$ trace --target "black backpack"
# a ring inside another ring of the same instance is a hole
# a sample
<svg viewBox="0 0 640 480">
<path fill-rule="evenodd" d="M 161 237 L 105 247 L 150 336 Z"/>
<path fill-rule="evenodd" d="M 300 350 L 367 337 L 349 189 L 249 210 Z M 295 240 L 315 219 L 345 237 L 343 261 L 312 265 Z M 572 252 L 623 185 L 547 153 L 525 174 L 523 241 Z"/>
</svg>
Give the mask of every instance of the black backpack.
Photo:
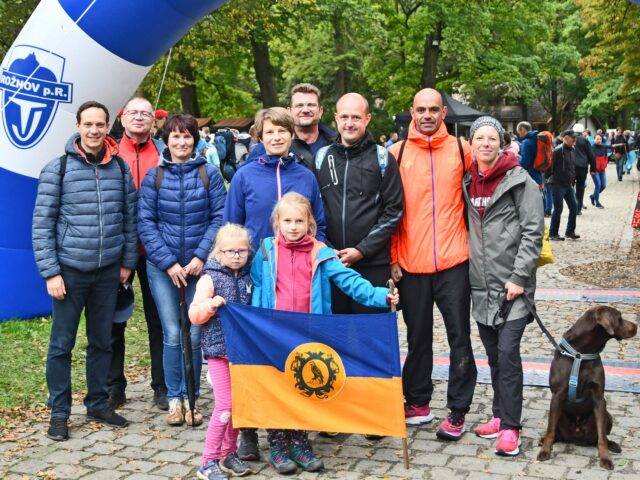
<svg viewBox="0 0 640 480">
<path fill-rule="evenodd" d="M 216 132 L 216 136 L 220 136 L 225 139 L 226 154 L 224 158 L 220 158 L 220 169 L 223 176 L 230 183 L 238 167 L 238 164 L 236 156 L 236 141 L 234 133 L 229 129 L 221 129 Z"/>
</svg>

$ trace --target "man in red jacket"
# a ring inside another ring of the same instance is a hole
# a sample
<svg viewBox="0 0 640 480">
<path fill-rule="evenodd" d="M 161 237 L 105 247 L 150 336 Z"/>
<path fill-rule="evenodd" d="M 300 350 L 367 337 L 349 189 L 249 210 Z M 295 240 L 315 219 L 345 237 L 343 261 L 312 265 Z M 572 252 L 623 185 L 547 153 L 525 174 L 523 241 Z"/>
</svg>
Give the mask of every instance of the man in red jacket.
<svg viewBox="0 0 640 480">
<path fill-rule="evenodd" d="M 131 171 L 135 187 L 139 190 L 147 171 L 158 164 L 159 157 L 164 147 L 162 142 L 151 137 L 151 133 L 154 122 L 154 111 L 150 101 L 140 97 L 134 97 L 124 106 L 122 120 L 124 132 L 119 144 L 119 154 L 127 163 Z M 163 358 L 163 332 L 155 304 L 149 288 L 146 269 L 146 258 L 140 246 L 140 255 L 136 269 L 129 278 L 130 283 L 137 272 L 143 299 L 143 305 L 148 331 L 151 360 L 151 372 L 154 403 L 162 410 L 168 410 L 167 391 L 164 381 Z M 122 323 L 112 323 L 112 359 L 107 382 L 109 393 L 109 403 L 112 408 L 118 408 L 126 402 L 125 392 L 127 381 L 124 372 L 125 340 L 126 320 Z"/>
</svg>

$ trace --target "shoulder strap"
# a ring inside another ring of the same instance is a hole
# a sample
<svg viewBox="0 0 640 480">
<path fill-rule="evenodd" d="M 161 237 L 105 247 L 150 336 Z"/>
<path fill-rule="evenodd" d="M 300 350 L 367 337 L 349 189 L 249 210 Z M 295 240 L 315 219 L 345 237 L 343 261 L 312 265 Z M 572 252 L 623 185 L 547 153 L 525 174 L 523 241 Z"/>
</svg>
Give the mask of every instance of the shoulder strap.
<svg viewBox="0 0 640 480">
<path fill-rule="evenodd" d="M 318 150 L 315 157 L 315 167 L 316 171 L 320 170 L 325 159 L 327 155 L 328 150 L 330 149 L 332 145 L 326 145 Z"/>
<path fill-rule="evenodd" d="M 156 191 L 159 191 L 160 189 L 164 174 L 164 167 L 159 165 L 157 169 L 156 181 L 155 182 Z"/>
<path fill-rule="evenodd" d="M 398 157 L 396 160 L 398 167 L 400 166 L 401 161 L 403 154 L 407 141 L 408 140 L 404 140 L 402 143 L 402 144 L 399 151 Z"/>
<path fill-rule="evenodd" d="M 388 152 L 386 148 L 380 145 L 376 145 L 378 163 L 382 177 L 384 177 L 388 163 Z"/>
<path fill-rule="evenodd" d="M 463 169 L 463 177 L 465 173 L 466 175 L 466 168 L 464 156 L 464 152 L 461 141 L 460 137 L 456 137 L 460 155 L 460 157 Z"/>
<path fill-rule="evenodd" d="M 116 155 L 116 160 L 120 169 L 123 179 L 126 177 L 126 173 L 125 162 L 121 157 L 117 156 Z"/>
<path fill-rule="evenodd" d="M 267 257 L 266 250 L 264 244 L 264 240 L 263 238 L 260 242 L 260 249 L 262 257 L 262 262 L 267 261 Z"/>
<path fill-rule="evenodd" d="M 63 155 L 59 157 L 60 163 L 59 167 L 60 185 L 62 186 L 63 179 L 66 173 L 67 157 L 65 153 L 64 155 Z"/>
<path fill-rule="evenodd" d="M 208 192 L 209 188 L 209 178 L 207 174 L 206 169 L 204 164 L 202 164 L 198 167 L 198 171 L 206 191 Z"/>
</svg>

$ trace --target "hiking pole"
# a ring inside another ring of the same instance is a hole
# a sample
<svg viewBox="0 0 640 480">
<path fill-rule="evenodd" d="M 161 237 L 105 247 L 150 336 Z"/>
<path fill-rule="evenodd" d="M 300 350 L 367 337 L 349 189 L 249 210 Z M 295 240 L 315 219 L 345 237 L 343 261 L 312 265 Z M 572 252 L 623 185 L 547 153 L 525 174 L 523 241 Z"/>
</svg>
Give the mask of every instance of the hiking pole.
<svg viewBox="0 0 640 480">
<path fill-rule="evenodd" d="M 409 461 L 408 446 L 406 435 L 406 433 L 404 438 L 402 438 L 402 443 L 404 463 L 405 469 L 410 469 Z M 387 285 L 393 295 L 397 290 L 393 279 L 388 279 Z M 391 311 L 395 313 L 397 312 L 395 304 L 391 304 Z M 396 317 L 397 320 L 397 314 Z"/>
</svg>

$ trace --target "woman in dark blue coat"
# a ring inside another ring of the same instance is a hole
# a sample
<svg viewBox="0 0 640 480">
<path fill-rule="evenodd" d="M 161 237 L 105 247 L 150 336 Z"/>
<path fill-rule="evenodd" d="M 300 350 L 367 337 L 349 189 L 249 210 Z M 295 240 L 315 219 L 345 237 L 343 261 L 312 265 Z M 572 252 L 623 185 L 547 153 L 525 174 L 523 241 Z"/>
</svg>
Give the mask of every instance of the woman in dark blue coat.
<svg viewBox="0 0 640 480">
<path fill-rule="evenodd" d="M 167 147 L 163 152 L 158 167 L 148 170 L 139 193 L 138 225 L 140 237 L 146 253 L 148 274 L 151 291 L 157 306 L 163 330 L 163 362 L 170 409 L 166 421 L 171 425 L 191 424 L 198 425 L 202 423 L 202 416 L 196 409 L 192 418 L 184 406 L 187 395 L 180 341 L 180 286 L 186 287 L 186 303 L 191 304 L 198 278 L 211 249 L 218 229 L 221 225 L 226 193 L 223 180 L 217 169 L 194 150 L 200 138 L 196 119 L 189 115 L 176 115 L 169 119 L 163 131 L 163 139 Z M 191 325 L 191 335 L 196 392 L 198 398 L 202 362 L 201 357 L 199 326 Z"/>
</svg>

